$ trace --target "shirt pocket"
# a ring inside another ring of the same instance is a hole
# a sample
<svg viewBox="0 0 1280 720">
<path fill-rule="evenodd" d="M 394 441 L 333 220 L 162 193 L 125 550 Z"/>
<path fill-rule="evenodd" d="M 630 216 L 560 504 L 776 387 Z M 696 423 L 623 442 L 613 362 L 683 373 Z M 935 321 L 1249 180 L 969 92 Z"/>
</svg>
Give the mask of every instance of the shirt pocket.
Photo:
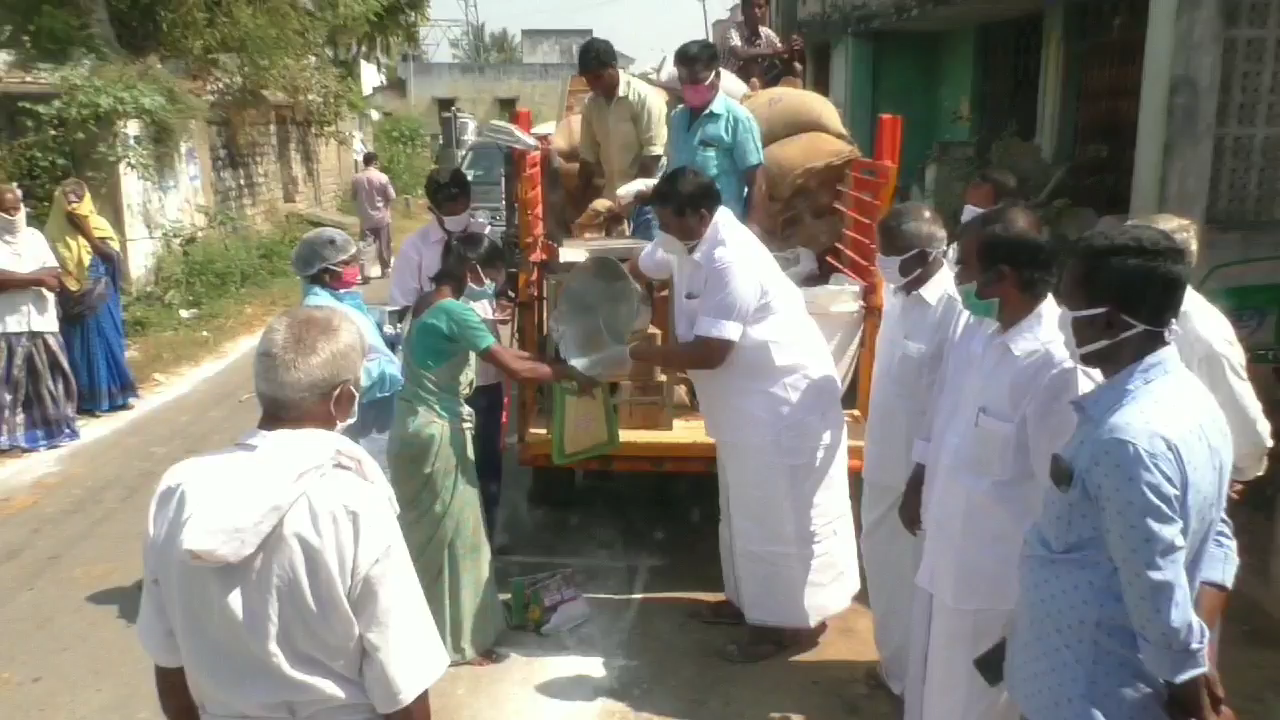
<svg viewBox="0 0 1280 720">
<path fill-rule="evenodd" d="M 928 347 L 923 344 L 904 339 L 901 344 L 901 350 L 895 364 L 895 377 L 892 384 L 896 393 L 905 398 L 916 398 L 921 394 L 928 365 Z"/>
<path fill-rule="evenodd" d="M 974 424 L 971 450 L 974 468 L 984 480 L 999 480 L 1007 478 L 1012 471 L 1016 432 L 1016 423 L 999 418 L 989 412 L 985 407 L 978 411 Z"/>
</svg>

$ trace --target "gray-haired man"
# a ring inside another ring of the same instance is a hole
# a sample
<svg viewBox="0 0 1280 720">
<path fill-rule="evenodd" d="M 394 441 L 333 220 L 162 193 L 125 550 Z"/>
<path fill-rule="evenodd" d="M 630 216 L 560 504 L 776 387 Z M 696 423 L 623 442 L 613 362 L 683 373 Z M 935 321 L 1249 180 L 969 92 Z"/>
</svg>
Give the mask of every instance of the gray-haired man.
<svg viewBox="0 0 1280 720">
<path fill-rule="evenodd" d="M 262 412 L 257 430 L 229 449 L 183 461 L 166 472 L 153 498 L 144 555 L 144 589 L 138 624 L 142 644 L 154 662 L 159 700 L 167 720 L 198 720 L 203 717 L 427 720 L 430 716 L 427 689 L 443 675 L 449 662 L 400 531 L 394 493 L 376 462 L 363 449 L 334 430 L 350 420 L 356 406 L 365 347 L 359 328 L 337 308 L 299 307 L 275 318 L 264 332 L 255 357 L 255 385 Z"/>
</svg>

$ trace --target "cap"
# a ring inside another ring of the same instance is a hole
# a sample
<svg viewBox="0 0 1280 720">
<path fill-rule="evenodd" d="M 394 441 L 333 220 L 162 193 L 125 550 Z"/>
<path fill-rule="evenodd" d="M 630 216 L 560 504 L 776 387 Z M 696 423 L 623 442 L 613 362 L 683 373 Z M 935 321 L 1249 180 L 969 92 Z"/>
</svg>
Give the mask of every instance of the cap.
<svg viewBox="0 0 1280 720">
<path fill-rule="evenodd" d="M 303 235 L 293 253 L 291 264 L 296 275 L 301 278 L 309 278 L 324 267 L 345 260 L 357 252 L 357 246 L 351 236 L 339 229 L 330 227 L 322 227 L 310 231 Z"/>
</svg>

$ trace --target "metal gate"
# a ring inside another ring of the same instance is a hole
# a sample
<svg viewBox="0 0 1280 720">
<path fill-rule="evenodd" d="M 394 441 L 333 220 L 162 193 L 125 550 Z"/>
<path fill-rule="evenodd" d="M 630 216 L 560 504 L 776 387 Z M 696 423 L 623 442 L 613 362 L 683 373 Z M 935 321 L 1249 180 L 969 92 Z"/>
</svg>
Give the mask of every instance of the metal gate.
<svg viewBox="0 0 1280 720">
<path fill-rule="evenodd" d="M 979 155 L 986 155 L 991 143 L 1010 133 L 1029 142 L 1036 136 L 1043 33 L 1043 15 L 1035 15 L 986 24 L 979 28 L 977 40 L 979 88 L 976 111 Z"/>
<path fill-rule="evenodd" d="M 1099 214 L 1128 213 L 1138 122 L 1148 10 L 1148 0 L 1096 0 L 1069 4 L 1067 11 L 1067 62 L 1075 96 L 1075 124 L 1072 151 L 1075 160 L 1084 164 L 1080 175 L 1089 178 L 1067 192 L 1074 204 L 1090 207 Z"/>
</svg>

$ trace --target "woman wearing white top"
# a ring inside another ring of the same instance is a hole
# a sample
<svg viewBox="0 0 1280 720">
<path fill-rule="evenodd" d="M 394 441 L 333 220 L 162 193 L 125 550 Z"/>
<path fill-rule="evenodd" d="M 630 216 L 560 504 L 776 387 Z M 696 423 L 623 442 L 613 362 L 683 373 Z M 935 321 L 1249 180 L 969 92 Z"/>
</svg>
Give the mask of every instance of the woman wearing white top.
<svg viewBox="0 0 1280 720">
<path fill-rule="evenodd" d="M 693 168 L 683 167 L 668 172 L 655 186 L 650 197 L 662 232 L 629 268 L 637 278 L 673 281 L 676 343 L 664 346 L 638 344 L 629 349 L 632 360 L 688 372 L 694 384 L 709 434 L 716 441 L 720 494 L 720 547 L 726 599 L 698 614 L 704 622 L 747 626 L 745 636 L 725 648 L 721 656 L 733 662 L 757 662 L 814 639 L 826 620 L 847 608 L 860 587 L 857 550 L 848 479 L 847 430 L 841 404 L 841 385 L 823 335 L 806 309 L 802 294 L 755 235 L 722 204 L 714 181 Z"/>
<path fill-rule="evenodd" d="M 58 263 L 43 235 L 27 225 L 26 209 L 16 188 L 0 184 L 0 369 L 3 386 L 0 396 L 0 452 L 42 450 L 76 440 L 79 436 L 76 424 L 76 386 L 59 330 L 55 293 L 60 287 Z"/>
</svg>

